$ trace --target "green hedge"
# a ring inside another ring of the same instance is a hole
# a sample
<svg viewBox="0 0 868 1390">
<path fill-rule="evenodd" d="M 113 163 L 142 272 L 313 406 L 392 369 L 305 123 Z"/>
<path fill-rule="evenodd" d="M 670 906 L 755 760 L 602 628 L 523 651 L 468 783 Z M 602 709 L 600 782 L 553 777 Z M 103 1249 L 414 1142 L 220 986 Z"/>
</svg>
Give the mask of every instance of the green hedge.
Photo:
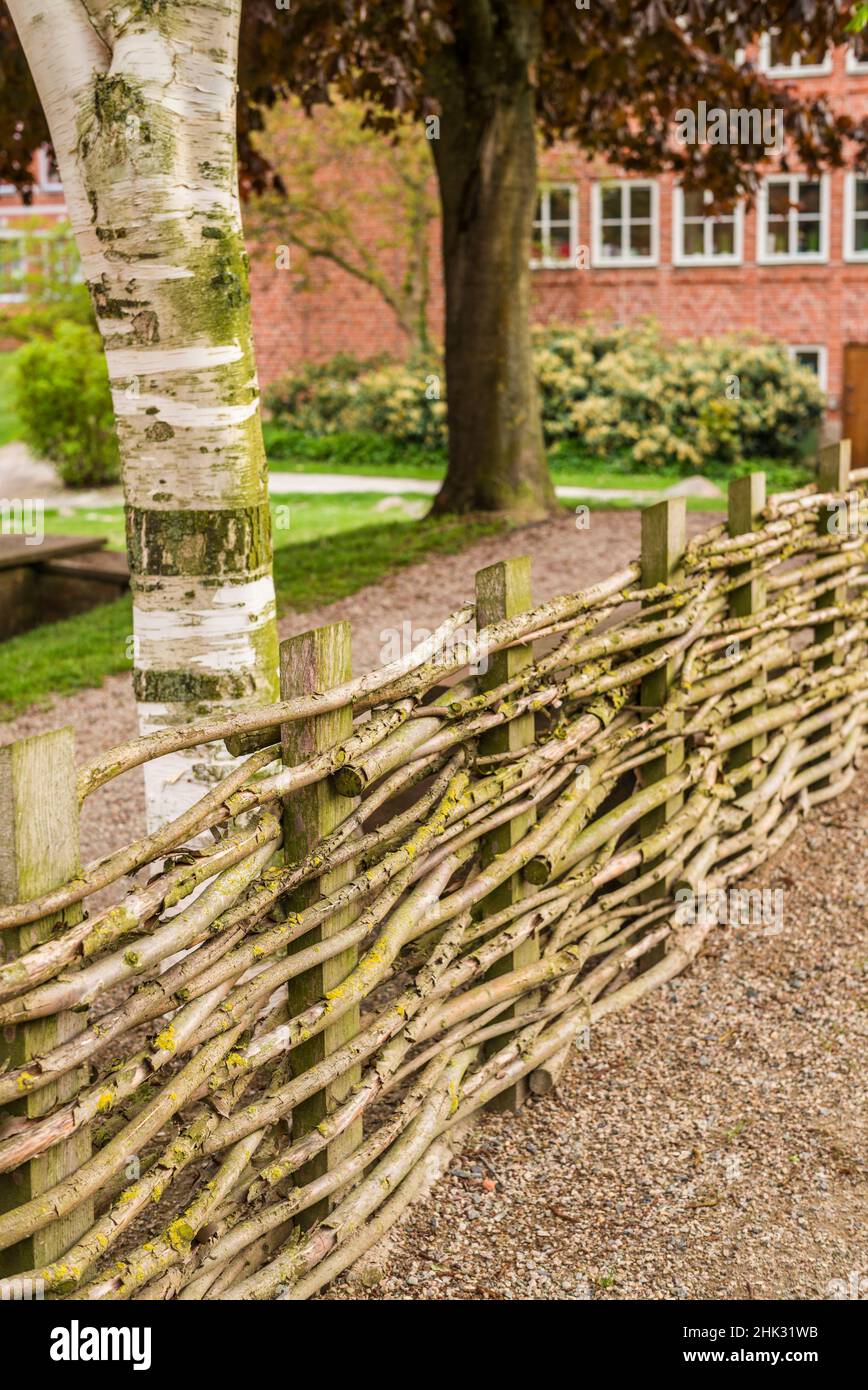
<svg viewBox="0 0 868 1390">
<path fill-rule="evenodd" d="M 813 451 L 825 403 L 815 376 L 792 360 L 781 345 L 738 337 L 667 343 L 653 324 L 600 333 L 588 325 L 534 329 L 534 354 L 542 394 L 544 429 L 548 445 L 568 445 L 601 459 L 628 454 L 634 469 L 678 469 L 687 473 L 734 465 L 753 457 L 796 459 Z M 401 363 L 343 355 L 327 363 L 310 366 L 273 384 L 266 401 L 276 423 L 315 437 L 352 433 L 386 436 L 397 443 L 442 451 L 446 444 L 446 406 L 441 363 Z"/>
<path fill-rule="evenodd" d="M 54 462 L 64 483 L 72 487 L 91 487 L 116 482 L 121 472 L 105 354 L 97 330 L 66 320 L 56 326 L 51 337 L 37 338 L 17 349 L 14 372 L 14 405 L 21 422 L 23 438 L 36 455 Z"/>
</svg>

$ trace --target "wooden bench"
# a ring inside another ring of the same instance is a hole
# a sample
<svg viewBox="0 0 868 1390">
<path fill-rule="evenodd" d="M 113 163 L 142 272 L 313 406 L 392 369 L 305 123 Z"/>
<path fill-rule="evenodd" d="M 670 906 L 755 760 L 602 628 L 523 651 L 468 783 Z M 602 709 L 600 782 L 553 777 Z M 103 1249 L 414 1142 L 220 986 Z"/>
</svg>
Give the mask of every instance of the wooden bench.
<svg viewBox="0 0 868 1390">
<path fill-rule="evenodd" d="M 39 625 L 71 616 L 121 596 L 129 588 L 129 569 L 125 554 L 105 550 L 105 537 L 45 536 L 37 545 L 20 536 L 0 536 L 0 640 L 5 640 Z"/>
</svg>

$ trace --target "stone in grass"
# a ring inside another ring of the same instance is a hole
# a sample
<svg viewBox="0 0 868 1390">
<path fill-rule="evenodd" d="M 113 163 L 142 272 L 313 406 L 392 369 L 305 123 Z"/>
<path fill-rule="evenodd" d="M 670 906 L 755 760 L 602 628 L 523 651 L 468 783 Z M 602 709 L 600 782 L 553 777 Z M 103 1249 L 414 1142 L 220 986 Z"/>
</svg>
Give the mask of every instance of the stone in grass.
<svg viewBox="0 0 868 1390">
<path fill-rule="evenodd" d="M 417 497 L 406 497 L 398 495 L 388 495 L 379 500 L 373 509 L 377 512 L 384 512 L 397 509 L 401 510 L 409 517 L 416 519 L 424 515 L 430 505 L 426 499 Z"/>
<path fill-rule="evenodd" d="M 710 479 L 701 475 L 693 475 L 661 491 L 659 495 L 661 499 L 681 497 L 695 497 L 718 498 L 723 496 L 721 489 Z"/>
</svg>

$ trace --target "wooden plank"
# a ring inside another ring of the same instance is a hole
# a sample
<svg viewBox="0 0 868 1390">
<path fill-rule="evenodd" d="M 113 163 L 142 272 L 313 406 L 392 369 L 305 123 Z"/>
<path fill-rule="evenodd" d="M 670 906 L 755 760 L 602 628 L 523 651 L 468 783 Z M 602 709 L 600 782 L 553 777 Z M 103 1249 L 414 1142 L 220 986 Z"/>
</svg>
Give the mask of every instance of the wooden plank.
<svg viewBox="0 0 868 1390">
<path fill-rule="evenodd" d="M 680 497 L 667 499 L 643 509 L 641 515 L 641 583 L 644 588 L 676 582 L 686 545 L 686 500 Z M 639 700 L 643 709 L 659 708 L 666 703 L 673 679 L 674 664 L 668 663 L 641 679 Z M 644 785 L 651 785 L 677 771 L 684 762 L 684 741 L 676 740 L 669 751 L 645 764 L 642 771 Z M 683 803 L 683 794 L 678 794 L 642 817 L 639 823 L 640 836 L 645 837 L 660 829 L 672 819 Z M 641 957 L 639 968 L 645 971 L 665 954 L 665 941 Z M 643 898 L 650 901 L 668 895 L 671 885 L 667 879 L 643 892 Z M 674 715 L 668 725 L 670 733 L 676 734 L 683 724 L 683 715 Z M 650 651 L 660 643 L 653 643 L 646 649 Z"/>
<path fill-rule="evenodd" d="M 340 622 L 300 634 L 280 644 L 280 676 L 282 700 L 327 689 L 351 679 L 351 639 L 349 622 Z M 291 794 L 284 811 L 284 853 L 288 863 L 302 858 L 351 811 L 354 801 L 337 795 L 328 779 Z M 348 737 L 352 731 L 352 711 L 349 707 L 282 726 L 283 761 L 292 766 Z M 357 950 L 351 948 L 288 983 L 288 997 L 291 1016 L 300 1012 L 340 984 L 357 963 Z M 359 1011 L 356 1007 L 320 1034 L 291 1051 L 290 1062 L 293 1076 L 304 1072 L 351 1039 L 359 1029 Z M 293 1138 L 308 1133 L 345 1100 L 361 1073 L 355 1066 L 327 1087 L 293 1109 Z M 299 1186 L 337 1166 L 362 1141 L 361 1117 L 296 1174 Z M 290 911 L 301 911 L 354 876 L 352 861 L 287 895 L 286 904 Z M 350 907 L 293 943 L 289 950 L 296 951 L 330 938 L 351 923 L 358 911 Z M 305 1229 L 323 1218 L 339 1196 L 339 1192 L 303 1213 L 298 1220 Z"/>
<path fill-rule="evenodd" d="M 478 630 L 500 620 L 516 616 L 532 606 L 530 557 L 523 556 L 496 563 L 478 572 L 476 576 L 476 619 Z M 480 754 L 487 755 L 515 751 L 533 742 L 535 734 L 533 714 L 525 714 L 485 734 L 480 740 Z M 532 661 L 532 646 L 523 645 L 490 655 L 487 670 L 479 675 L 480 690 L 488 690 L 515 676 Z M 515 818 L 483 838 L 481 849 L 483 863 L 487 864 L 513 846 L 527 833 L 535 818 L 532 812 Z M 515 874 L 483 901 L 484 914 L 492 914 L 519 900 L 528 891 L 521 874 Z M 497 962 L 488 973 L 488 979 L 498 976 L 539 959 L 539 940 L 534 934 L 514 951 Z M 512 1111 L 520 1108 L 528 1093 L 528 1078 L 522 1079 L 490 1101 L 488 1108 L 496 1112 Z M 502 1018 L 515 1017 L 535 1004 L 537 995 L 528 995 L 503 1014 Z M 491 1040 L 487 1051 L 495 1051 L 504 1045 L 505 1038 Z"/>
<path fill-rule="evenodd" d="M 80 578 L 97 582 L 104 582 L 116 587 L 129 584 L 130 570 L 126 555 L 122 552 L 103 550 L 97 550 L 70 557 L 62 557 L 45 561 L 39 568 L 40 574 L 68 578 Z"/>
<path fill-rule="evenodd" d="M 46 560 L 98 550 L 105 546 L 107 541 L 106 537 L 45 536 L 38 544 L 32 543 L 28 544 L 23 536 L 15 535 L 1 535 L 0 540 L 0 569 L 6 569 L 41 564 Z"/>
<path fill-rule="evenodd" d="M 5 829 L 0 844 L 0 904 L 25 901 L 61 885 L 79 872 L 79 825 L 73 731 L 68 727 L 0 747 L 0 823 Z M 0 1178 L 0 1212 L 9 1211 L 38 1196 L 85 1163 L 91 1154 L 90 1135 L 85 1126 L 78 1134 Z M 0 1276 L 8 1276 L 53 1262 L 93 1223 L 93 1202 L 88 1200 L 64 1217 L 0 1254 Z M 0 1064 L 19 1068 L 37 1055 L 79 1033 L 86 1024 L 86 1014 L 69 1012 L 0 1031 Z M 81 1069 L 3 1108 L 2 1117 L 39 1117 L 73 1096 L 86 1077 L 86 1069 Z M 0 941 L 5 960 L 12 959 L 53 934 L 60 924 L 74 924 L 82 919 L 79 905 L 22 927 L 3 931 Z"/>
<path fill-rule="evenodd" d="M 758 472 L 730 481 L 728 491 L 728 530 L 732 537 L 748 534 L 761 526 L 761 514 L 766 504 L 766 478 L 764 473 Z M 742 618 L 761 611 L 766 604 L 766 583 L 761 578 L 749 581 L 731 591 L 729 607 L 731 616 Z M 733 768 L 742 766 L 760 754 L 768 742 L 765 734 L 747 740 L 731 750 L 728 761 Z M 755 715 L 763 709 L 765 703 L 759 699 L 754 705 L 736 715 L 733 722 Z M 740 784 L 743 793 L 753 788 L 760 779 L 756 776 Z M 742 657 L 746 657 L 751 645 L 750 639 L 740 639 L 739 645 Z M 733 577 L 750 569 L 750 564 L 733 568 Z M 765 685 L 765 680 L 761 675 L 748 682 L 755 685 Z"/>
<path fill-rule="evenodd" d="M 846 439 L 822 448 L 818 456 L 817 483 L 820 492 L 840 493 L 842 500 L 847 501 L 850 487 L 851 443 Z M 819 510 L 817 526 L 819 536 L 834 534 L 833 523 L 840 526 L 840 510 L 835 508 L 823 507 Z M 844 620 L 839 619 L 815 625 L 814 642 L 823 642 L 843 632 L 845 625 Z M 847 603 L 848 587 L 843 584 L 823 593 L 817 601 L 817 606 L 824 608 Z M 833 652 L 815 660 L 814 669 L 819 672 L 837 664 L 839 653 Z M 835 721 L 818 729 L 809 741 L 819 741 L 840 728 L 840 721 Z M 823 778 L 813 785 L 813 790 L 829 785 L 830 778 Z"/>
</svg>

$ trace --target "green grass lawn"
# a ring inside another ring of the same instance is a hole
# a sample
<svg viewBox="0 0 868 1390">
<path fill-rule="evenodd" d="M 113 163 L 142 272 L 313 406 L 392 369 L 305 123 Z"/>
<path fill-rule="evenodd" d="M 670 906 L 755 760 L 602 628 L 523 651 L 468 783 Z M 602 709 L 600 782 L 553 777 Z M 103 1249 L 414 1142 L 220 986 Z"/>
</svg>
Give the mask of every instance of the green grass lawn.
<svg viewBox="0 0 868 1390">
<path fill-rule="evenodd" d="M 376 512 L 378 497 L 369 495 L 317 498 L 306 496 L 274 497 L 275 578 L 279 612 L 289 608 L 303 611 L 340 599 L 430 555 L 456 553 L 471 542 L 504 529 L 503 522 L 413 519 L 402 509 Z M 132 628 L 131 600 L 124 598 L 72 618 L 38 628 L 10 640 L 0 650 L 0 717 L 8 718 L 31 703 L 100 684 L 107 675 L 130 669 L 127 647 Z M 54 511 L 46 516 L 46 532 L 57 534 L 107 534 L 112 548 L 123 549 L 123 521 L 120 507 L 62 515 Z"/>
</svg>

